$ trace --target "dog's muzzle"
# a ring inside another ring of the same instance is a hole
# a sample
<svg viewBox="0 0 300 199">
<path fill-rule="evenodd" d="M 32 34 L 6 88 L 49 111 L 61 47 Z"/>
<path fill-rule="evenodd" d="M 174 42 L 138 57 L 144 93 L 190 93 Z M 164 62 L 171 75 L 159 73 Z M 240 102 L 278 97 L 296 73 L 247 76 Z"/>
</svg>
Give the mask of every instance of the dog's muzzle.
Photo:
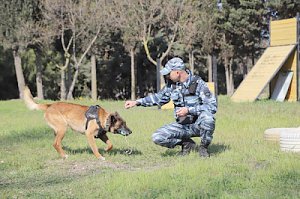
<svg viewBox="0 0 300 199">
<path fill-rule="evenodd" d="M 121 128 L 120 128 L 116 130 L 115 129 L 115 133 L 125 136 L 127 136 L 132 133 L 132 131 L 123 127 Z"/>
</svg>

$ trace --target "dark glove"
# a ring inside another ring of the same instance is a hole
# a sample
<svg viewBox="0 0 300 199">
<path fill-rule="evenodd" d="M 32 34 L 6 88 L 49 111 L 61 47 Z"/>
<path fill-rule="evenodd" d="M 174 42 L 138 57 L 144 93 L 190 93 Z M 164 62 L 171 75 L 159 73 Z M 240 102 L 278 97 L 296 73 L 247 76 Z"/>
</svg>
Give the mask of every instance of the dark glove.
<svg viewBox="0 0 300 199">
<path fill-rule="evenodd" d="M 191 115 L 186 115 L 188 116 L 178 117 L 176 118 L 176 122 L 183 125 L 187 124 L 191 124 L 195 122 L 197 118 L 196 117 Z"/>
</svg>

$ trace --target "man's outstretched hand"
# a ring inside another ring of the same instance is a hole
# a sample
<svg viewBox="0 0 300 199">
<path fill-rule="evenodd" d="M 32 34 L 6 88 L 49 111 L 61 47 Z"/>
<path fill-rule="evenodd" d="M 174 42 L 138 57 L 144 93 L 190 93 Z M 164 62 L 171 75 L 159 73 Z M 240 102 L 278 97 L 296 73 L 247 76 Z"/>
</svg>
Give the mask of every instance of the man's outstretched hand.
<svg viewBox="0 0 300 199">
<path fill-rule="evenodd" d="M 137 102 L 135 101 L 126 101 L 125 104 L 125 108 L 128 109 L 133 107 L 137 105 Z"/>
</svg>

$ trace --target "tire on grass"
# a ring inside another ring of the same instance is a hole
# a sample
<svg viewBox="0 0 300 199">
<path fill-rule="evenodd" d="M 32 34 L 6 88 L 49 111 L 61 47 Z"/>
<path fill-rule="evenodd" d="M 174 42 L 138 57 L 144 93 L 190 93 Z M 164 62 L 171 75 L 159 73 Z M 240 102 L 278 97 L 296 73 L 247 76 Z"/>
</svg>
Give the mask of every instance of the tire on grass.
<svg viewBox="0 0 300 199">
<path fill-rule="evenodd" d="M 300 152 L 300 129 L 296 129 L 298 130 L 290 131 L 284 131 L 280 133 L 280 147 L 282 151 L 295 152 Z"/>
<path fill-rule="evenodd" d="M 279 142 L 280 138 L 280 133 L 283 132 L 292 132 L 298 129 L 299 131 L 300 129 L 300 128 L 269 128 L 271 129 L 266 129 L 264 133 L 264 140 L 276 142 Z"/>
</svg>

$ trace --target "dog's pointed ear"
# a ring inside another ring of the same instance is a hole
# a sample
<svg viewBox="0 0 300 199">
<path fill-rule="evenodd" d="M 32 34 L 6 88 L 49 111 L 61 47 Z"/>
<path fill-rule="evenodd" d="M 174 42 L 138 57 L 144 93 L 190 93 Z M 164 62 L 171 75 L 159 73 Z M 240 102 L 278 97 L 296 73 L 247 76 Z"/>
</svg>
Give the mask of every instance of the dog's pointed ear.
<svg viewBox="0 0 300 199">
<path fill-rule="evenodd" d="M 117 121 L 117 117 L 116 114 L 110 114 L 109 119 L 110 117 L 110 124 L 112 125 Z"/>
<path fill-rule="evenodd" d="M 117 120 L 114 114 L 109 114 L 106 120 L 106 124 L 105 127 L 106 125 L 105 130 L 108 131 L 109 131 L 110 128 L 114 126 L 114 125 Z"/>
<path fill-rule="evenodd" d="M 118 112 L 116 112 L 113 114 L 117 117 L 119 117 L 120 116 Z"/>
</svg>

